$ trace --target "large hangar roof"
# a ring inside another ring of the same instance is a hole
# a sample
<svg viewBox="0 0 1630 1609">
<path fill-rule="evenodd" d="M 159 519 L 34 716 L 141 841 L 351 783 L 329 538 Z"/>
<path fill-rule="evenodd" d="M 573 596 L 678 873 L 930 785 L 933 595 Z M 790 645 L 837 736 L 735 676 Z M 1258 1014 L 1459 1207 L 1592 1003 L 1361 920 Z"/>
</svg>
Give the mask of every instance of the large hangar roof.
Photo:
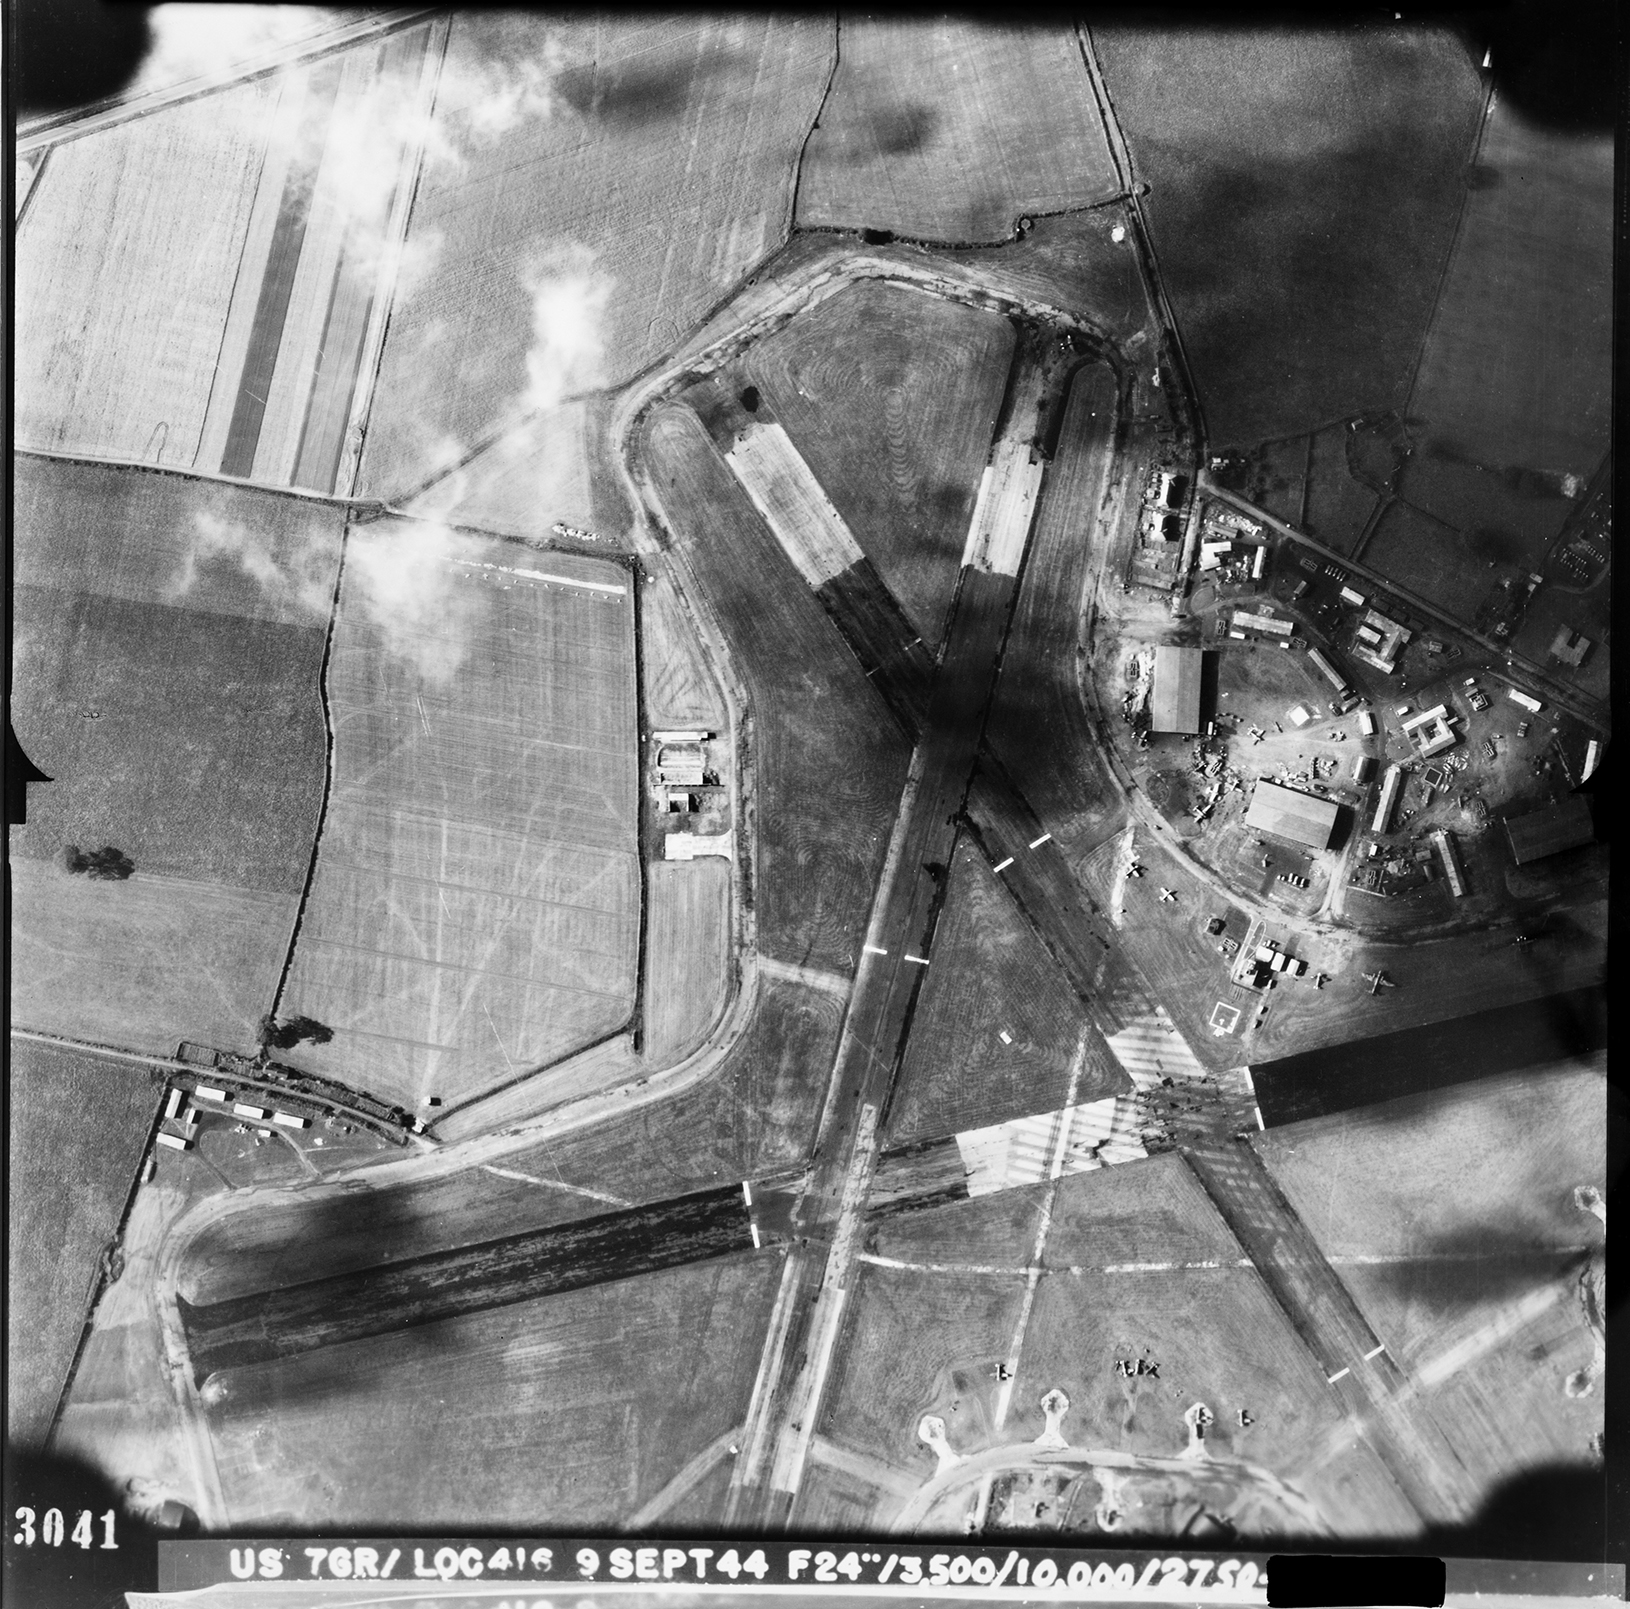
<svg viewBox="0 0 1630 1609">
<path fill-rule="evenodd" d="M 1200 718 L 1202 651 L 1194 647 L 1160 646 L 1156 648 L 1150 707 L 1152 732 L 1196 734 L 1201 730 Z"/>
<path fill-rule="evenodd" d="M 1505 826 L 1515 861 L 1520 865 L 1591 842 L 1594 837 L 1594 826 L 1588 803 L 1582 796 L 1574 795 L 1557 803 L 1519 817 L 1506 819 Z"/>
<path fill-rule="evenodd" d="M 1245 819 L 1247 826 L 1320 851 L 1328 846 L 1336 821 L 1338 806 L 1333 802 L 1264 780 L 1259 781 Z"/>
</svg>

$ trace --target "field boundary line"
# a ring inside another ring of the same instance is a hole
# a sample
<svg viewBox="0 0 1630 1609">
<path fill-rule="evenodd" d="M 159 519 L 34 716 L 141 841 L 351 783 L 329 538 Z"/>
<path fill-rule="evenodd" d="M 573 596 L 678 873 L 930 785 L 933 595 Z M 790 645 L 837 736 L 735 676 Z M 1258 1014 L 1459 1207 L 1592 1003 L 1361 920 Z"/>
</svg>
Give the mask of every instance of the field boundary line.
<svg viewBox="0 0 1630 1609">
<path fill-rule="evenodd" d="M 1428 316 L 1409 376 L 1402 412 L 1407 434 L 1407 421 L 1413 407 L 1421 369 L 1427 348 L 1437 327 L 1445 287 L 1460 247 L 1473 192 L 1471 184 L 1463 182 L 1455 226 L 1441 264 Z M 1491 71 L 1484 80 L 1483 93 L 1466 168 L 1474 167 L 1480 154 L 1495 105 L 1494 77 Z"/>
<path fill-rule="evenodd" d="M 149 115 L 252 83 L 275 73 L 352 48 L 372 38 L 387 37 L 436 16 L 435 8 L 419 8 L 390 12 L 298 40 L 258 59 L 250 58 L 230 70 L 230 75 L 199 76 L 134 94 L 124 92 L 89 106 L 43 116 L 19 128 L 14 148 L 20 153 L 49 147 L 109 129 Z"/>
<path fill-rule="evenodd" d="M 794 174 L 786 225 L 783 231 L 784 240 L 798 230 L 798 206 L 805 159 L 809 143 L 820 122 L 830 97 L 841 62 L 841 13 L 834 11 L 832 28 L 831 65 L 823 92 L 814 116 L 801 144 L 794 165 Z"/>
<path fill-rule="evenodd" d="M 323 831 L 327 821 L 333 788 L 335 744 L 334 722 L 328 686 L 334 636 L 337 629 L 346 556 L 352 522 L 348 518 L 341 532 L 340 547 L 318 680 L 318 692 L 325 728 L 325 759 L 323 787 L 306 875 L 297 907 L 284 959 L 270 1007 L 270 1014 L 275 1018 L 281 1006 L 294 960 L 303 921 L 315 879 Z"/>
<path fill-rule="evenodd" d="M 33 164 L 20 202 L 16 204 L 12 236 L 14 242 L 20 232 L 32 201 L 43 179 L 50 157 L 50 146 L 41 151 L 38 161 Z"/>
</svg>

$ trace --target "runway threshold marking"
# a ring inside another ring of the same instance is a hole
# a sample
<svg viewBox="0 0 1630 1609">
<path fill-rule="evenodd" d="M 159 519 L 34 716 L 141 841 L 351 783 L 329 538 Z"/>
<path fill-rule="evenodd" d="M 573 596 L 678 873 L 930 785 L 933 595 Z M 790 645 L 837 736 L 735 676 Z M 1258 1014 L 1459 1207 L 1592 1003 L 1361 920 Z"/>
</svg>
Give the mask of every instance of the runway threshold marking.
<svg viewBox="0 0 1630 1609">
<path fill-rule="evenodd" d="M 903 958 L 908 962 L 924 966 L 929 964 L 927 958 L 917 956 L 907 953 Z"/>
<path fill-rule="evenodd" d="M 1002 871 L 1013 863 L 1013 857 L 1011 856 L 1004 859 L 992 869 L 998 873 Z"/>
<path fill-rule="evenodd" d="M 863 945 L 863 949 L 865 953 L 880 955 L 888 955 L 888 949 L 868 943 Z"/>
<path fill-rule="evenodd" d="M 1327 1377 L 1327 1383 L 1333 1384 L 1345 1377 L 1350 1373 L 1350 1369 L 1345 1367 L 1335 1373 Z"/>
<path fill-rule="evenodd" d="M 755 1222 L 750 1221 L 750 1226 L 752 1241 L 754 1249 L 761 1249 L 761 1241 L 758 1227 Z"/>
<path fill-rule="evenodd" d="M 1042 835 L 1028 845 L 1028 848 L 1034 849 L 1051 839 L 1052 835 L 1049 832 Z"/>
<path fill-rule="evenodd" d="M 745 1204 L 749 1209 L 753 1205 L 749 1181 L 743 1181 L 742 1188 Z"/>
<path fill-rule="evenodd" d="M 1364 1361 L 1369 1361 L 1385 1351 L 1385 1345 L 1383 1343 L 1378 1345 L 1364 1355 Z"/>
</svg>

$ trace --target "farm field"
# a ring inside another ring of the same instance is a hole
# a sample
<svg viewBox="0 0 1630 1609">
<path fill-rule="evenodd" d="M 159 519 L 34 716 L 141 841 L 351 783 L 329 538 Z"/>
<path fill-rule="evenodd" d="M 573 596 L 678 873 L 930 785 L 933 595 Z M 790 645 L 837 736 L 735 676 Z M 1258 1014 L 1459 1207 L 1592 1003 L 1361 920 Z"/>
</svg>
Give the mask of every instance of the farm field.
<svg viewBox="0 0 1630 1609">
<path fill-rule="evenodd" d="M 986 739 L 1037 816 L 1072 856 L 1105 830 L 1109 814 L 1118 808 L 1095 754 L 1098 746 L 1076 682 L 1074 651 L 1081 638 L 1081 620 L 1090 575 L 1091 537 L 1097 530 L 1117 406 L 1115 381 L 1106 365 L 1080 369 L 1073 380 L 1055 460 L 1048 471 L 987 725 Z"/>
<path fill-rule="evenodd" d="M 451 1104 L 577 1049 L 623 1024 L 632 1010 L 639 893 L 635 837 L 637 774 L 629 573 L 610 564 L 455 535 L 438 527 L 391 521 L 353 531 L 326 682 L 334 732 L 333 782 L 311 893 L 292 961 L 282 1014 L 309 1016 L 333 1031 L 332 1040 L 291 1050 L 287 1059 L 413 1108 L 432 1093 Z"/>
<path fill-rule="evenodd" d="M 1376 503 L 1376 494 L 1349 475 L 1345 442 L 1349 432 L 1346 424 L 1336 424 L 1314 433 L 1307 481 L 1305 531 L 1323 544 L 1342 554 L 1353 554 Z"/>
<path fill-rule="evenodd" d="M 172 1053 L 180 1037 L 251 1049 L 255 1019 L 269 1007 L 310 854 L 322 795 L 324 738 L 319 675 L 341 537 L 340 515 L 294 499 L 127 469 L 59 463 L 23 455 L 16 460 L 13 724 L 26 752 L 53 781 L 31 788 L 28 823 L 12 831 L 15 940 L 13 1015 L 19 1025 Z M 135 869 L 123 882 L 73 876 L 52 861 L 69 845 L 119 848 Z"/>
<path fill-rule="evenodd" d="M 14 1038 L 10 1040 L 8 1338 L 6 1377 L 7 1441 L 15 1449 L 43 1445 L 78 1348 L 103 1253 L 114 1241 L 159 1107 L 160 1093 L 142 1066 L 79 1054 L 68 1049 Z"/>
<path fill-rule="evenodd" d="M 900 1145 L 1060 1108 L 1069 1100 L 1072 1069 L 1084 1031 L 1089 1037 L 1074 1101 L 1082 1102 L 1121 1092 L 1128 1082 L 1109 1050 L 1086 1025 L 1083 1004 L 980 852 L 963 840 L 952 859 L 946 905 L 935 934 L 933 958 L 913 1015 L 911 1033 L 887 1123 L 885 1145 Z"/>
<path fill-rule="evenodd" d="M 513 1527 L 565 1523 L 604 1526 L 635 1511 L 713 1440 L 743 1419 L 757 1352 L 781 1270 L 780 1259 L 766 1250 L 563 1294 L 225 1373 L 223 1397 L 208 1416 L 231 1525 Z"/>
<path fill-rule="evenodd" d="M 722 859 L 710 858 L 690 862 L 654 863 L 649 867 L 644 1012 L 644 1056 L 653 1069 L 675 1064 L 702 1044 L 726 1003 L 734 964 L 731 948 L 730 895 L 731 865 Z"/>
<path fill-rule="evenodd" d="M 1160 270 L 1178 323 L 1214 448 L 1285 437 L 1364 411 L 1402 407 L 1454 231 L 1482 101 L 1482 86 L 1466 47 L 1449 32 L 1416 27 L 1312 35 L 1305 29 L 1160 28 L 1115 25 L 1091 28 L 1091 39 L 1138 178 L 1152 186 L 1144 205 Z"/>
<path fill-rule="evenodd" d="M 547 406 L 454 469 L 442 471 L 401 505 L 408 511 L 478 530 L 556 542 L 556 523 L 588 530 L 612 552 L 625 552 L 632 513 L 608 438 L 613 399 L 598 394 Z"/>
<path fill-rule="evenodd" d="M 769 398 L 790 438 L 917 630 L 930 645 L 938 645 L 946 620 L 981 471 L 988 456 L 1013 348 L 1012 328 L 1003 318 L 905 288 L 864 279 L 754 344 L 737 369 Z"/>
<path fill-rule="evenodd" d="M 1600 1389 L 1580 1397 L 1563 1390 L 1568 1375 L 1591 1364 L 1593 1346 L 1576 1293 L 1579 1264 L 1602 1240 L 1601 1226 L 1571 1199 L 1576 1186 L 1605 1187 L 1605 1085 L 1600 1071 L 1560 1064 L 1301 1123 L 1252 1142 L 1465 1463 L 1490 1489 L 1526 1464 L 1584 1464 L 1602 1421 Z"/>
<path fill-rule="evenodd" d="M 1426 442 L 1457 448 L 1459 455 L 1496 473 L 1510 467 L 1589 479 L 1608 444 L 1612 246 L 1613 146 L 1610 137 L 1558 133 L 1529 123 L 1505 101 L 1497 97 L 1484 128 L 1461 228 L 1407 410 L 1424 424 Z"/>
<path fill-rule="evenodd" d="M 721 624 L 749 700 L 748 752 L 757 812 L 757 854 L 753 883 L 758 948 L 766 955 L 848 976 L 854 967 L 908 761 L 905 740 L 810 589 L 770 534 L 689 409 L 658 409 L 638 446 L 668 521 L 709 609 Z"/>
<path fill-rule="evenodd" d="M 1364 548 L 1363 563 L 1435 606 L 1469 624 L 1487 592 L 1499 577 L 1465 549 L 1459 533 L 1452 527 L 1399 499 L 1387 505 Z"/>
<path fill-rule="evenodd" d="M 453 19 L 431 137 L 432 147 L 451 147 L 459 159 L 434 165 L 421 176 L 408 243 L 411 279 L 398 288 L 362 465 L 362 492 L 388 496 L 423 480 L 533 409 L 626 381 L 665 351 L 787 237 L 798 151 L 817 113 L 832 62 L 833 29 L 819 18 L 545 20 L 518 13 L 468 14 Z M 552 66 L 548 84 L 523 79 L 510 65 L 517 55 L 543 52 Z"/>
<path fill-rule="evenodd" d="M 332 490 L 344 455 L 353 397 L 380 276 L 388 214 L 418 152 L 412 105 L 419 94 L 430 30 L 421 26 L 55 145 L 19 238 L 20 294 L 35 313 L 18 356 L 22 438 L 34 445 L 205 469 L 272 483 Z"/>
<path fill-rule="evenodd" d="M 15 328 L 16 439 L 19 445 L 191 465 L 198 448 L 268 138 L 266 120 L 276 90 L 262 80 L 54 145 L 41 172 L 16 238 L 16 304 L 30 313 Z"/>
<path fill-rule="evenodd" d="M 724 697 L 708 665 L 692 619 L 673 575 L 664 570 L 652 572 L 640 595 L 639 604 L 645 707 L 652 729 L 683 730 L 698 726 L 706 730 L 723 731 L 728 727 Z"/>
<path fill-rule="evenodd" d="M 1011 235 L 1020 215 L 1088 206 L 1117 194 L 1115 174 L 1077 39 L 1067 25 L 1000 27 L 961 18 L 858 17 L 845 14 L 838 30 L 838 68 L 805 151 L 798 189 L 797 222 L 800 227 L 864 227 L 942 242 L 998 240 Z"/>
<path fill-rule="evenodd" d="M 960 248 L 943 253 L 948 260 L 977 268 L 999 280 L 1014 296 L 1037 300 L 1088 319 L 1118 342 L 1152 329 L 1152 316 L 1132 240 L 1127 236 L 1126 214 L 1122 206 L 1105 204 L 1084 212 L 1034 218 L 1030 231 L 1018 240 L 987 248 Z"/>
</svg>

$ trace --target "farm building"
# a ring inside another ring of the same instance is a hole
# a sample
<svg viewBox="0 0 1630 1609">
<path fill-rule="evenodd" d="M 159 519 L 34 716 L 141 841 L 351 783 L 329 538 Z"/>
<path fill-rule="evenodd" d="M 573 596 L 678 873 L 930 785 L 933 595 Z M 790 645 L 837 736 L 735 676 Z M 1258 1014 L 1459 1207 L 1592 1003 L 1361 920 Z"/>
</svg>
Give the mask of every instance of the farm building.
<svg viewBox="0 0 1630 1609">
<path fill-rule="evenodd" d="M 1160 646 L 1156 647 L 1150 706 L 1152 732 L 1196 735 L 1201 729 L 1201 680 L 1203 661 L 1202 650 L 1193 647 Z"/>
<path fill-rule="evenodd" d="M 1515 862 L 1522 865 L 1589 843 L 1594 839 L 1594 828 L 1588 802 L 1575 794 L 1560 802 L 1517 818 L 1508 818 L 1504 824 Z"/>
<path fill-rule="evenodd" d="M 1333 801 L 1316 797 L 1266 780 L 1258 781 L 1245 821 L 1247 827 L 1260 832 L 1265 832 L 1314 850 L 1322 850 L 1328 847 L 1338 814 L 1338 805 Z"/>
</svg>

